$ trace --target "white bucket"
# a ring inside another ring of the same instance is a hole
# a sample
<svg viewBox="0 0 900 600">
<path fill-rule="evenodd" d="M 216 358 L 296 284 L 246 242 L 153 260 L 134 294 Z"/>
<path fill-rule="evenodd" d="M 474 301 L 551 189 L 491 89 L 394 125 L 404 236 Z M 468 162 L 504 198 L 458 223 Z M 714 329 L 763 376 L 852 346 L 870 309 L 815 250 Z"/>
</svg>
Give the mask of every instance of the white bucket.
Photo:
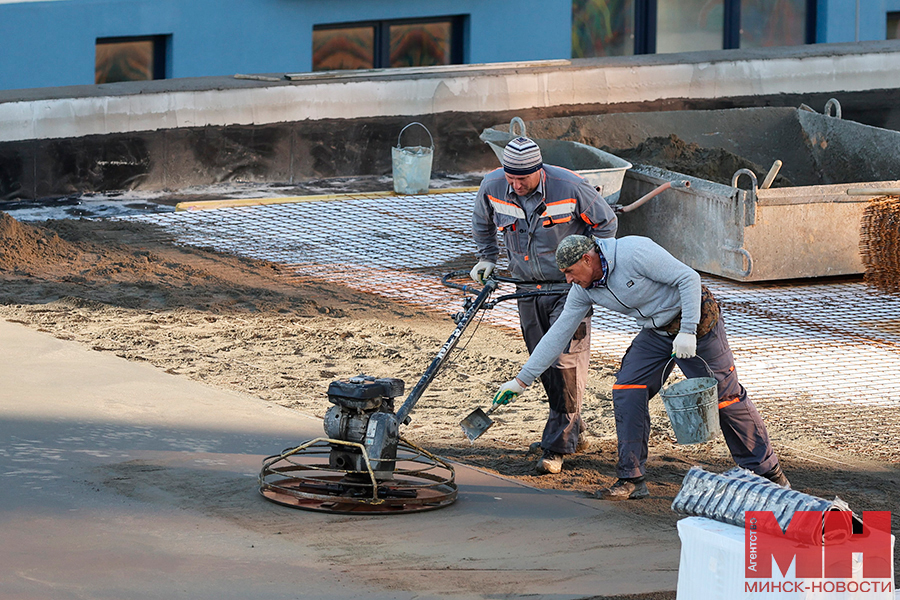
<svg viewBox="0 0 900 600">
<path fill-rule="evenodd" d="M 396 147 L 392 147 L 392 164 L 393 184 L 395 193 L 411 195 L 427 193 L 429 188 L 434 150 L 433 138 L 427 128 L 419 122 L 413 122 L 404 127 L 398 136 L 398 143 Z M 412 125 L 419 125 L 428 133 L 431 143 L 430 147 L 417 146 L 401 147 L 400 138 L 405 130 Z"/>
</svg>

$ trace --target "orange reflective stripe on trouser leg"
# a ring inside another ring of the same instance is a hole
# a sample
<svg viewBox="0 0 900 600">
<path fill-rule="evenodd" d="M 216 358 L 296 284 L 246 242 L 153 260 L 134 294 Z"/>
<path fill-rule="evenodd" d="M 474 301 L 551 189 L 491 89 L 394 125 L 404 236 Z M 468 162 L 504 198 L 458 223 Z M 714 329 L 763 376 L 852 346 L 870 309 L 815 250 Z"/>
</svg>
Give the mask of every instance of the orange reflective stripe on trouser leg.
<svg viewBox="0 0 900 600">
<path fill-rule="evenodd" d="M 618 384 L 613 385 L 613 390 L 632 389 L 645 389 L 648 387 L 645 385 L 638 385 L 624 384 L 620 385 Z"/>
<path fill-rule="evenodd" d="M 740 401 L 740 397 L 734 397 L 721 401 L 718 403 L 718 407 L 720 410 L 731 405 Z"/>
</svg>

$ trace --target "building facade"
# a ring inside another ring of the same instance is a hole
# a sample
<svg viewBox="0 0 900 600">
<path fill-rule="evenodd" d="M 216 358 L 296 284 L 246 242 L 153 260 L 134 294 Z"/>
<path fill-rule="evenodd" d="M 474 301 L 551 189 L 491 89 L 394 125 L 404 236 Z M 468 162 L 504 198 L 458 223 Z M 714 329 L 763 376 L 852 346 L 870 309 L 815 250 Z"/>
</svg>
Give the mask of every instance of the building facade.
<svg viewBox="0 0 900 600">
<path fill-rule="evenodd" d="M 306 72 L 310 71 L 544 60 L 889 39 L 897 38 L 900 27 L 900 0 L 601 0 L 431 0 L 427 3 L 396 0 L 255 0 L 0 0 L 0 90 L 220 75 Z"/>
</svg>

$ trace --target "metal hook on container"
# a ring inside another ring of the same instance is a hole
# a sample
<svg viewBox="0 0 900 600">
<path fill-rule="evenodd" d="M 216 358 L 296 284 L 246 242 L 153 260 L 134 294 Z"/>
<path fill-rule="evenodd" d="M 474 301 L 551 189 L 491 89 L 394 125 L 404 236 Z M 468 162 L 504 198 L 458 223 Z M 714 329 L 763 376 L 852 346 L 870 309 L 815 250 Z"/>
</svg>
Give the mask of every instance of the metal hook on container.
<svg viewBox="0 0 900 600">
<path fill-rule="evenodd" d="M 752 185 L 752 192 L 755 197 L 758 187 L 757 177 L 755 173 L 749 169 L 743 168 L 735 172 L 732 178 L 731 186 L 737 188 L 737 183 L 741 174 L 746 175 L 750 177 Z"/>
<path fill-rule="evenodd" d="M 513 117 L 510 122 L 509 131 L 511 135 L 526 136 L 526 127 L 524 122 L 521 118 L 517 117 Z M 522 133 L 516 134 L 515 131 L 515 126 L 518 125 Z"/>
<path fill-rule="evenodd" d="M 743 168 L 735 172 L 732 178 L 731 187 L 738 188 L 737 183 L 740 176 L 745 175 L 749 176 L 752 185 L 749 194 L 749 199 L 745 206 L 745 226 L 754 225 L 756 216 L 756 206 L 758 187 L 757 178 L 754 172 L 749 169 Z"/>
<path fill-rule="evenodd" d="M 824 110 L 824 114 L 827 116 L 832 116 L 835 118 L 842 119 L 841 106 L 838 100 L 833 97 L 826 102 Z M 835 108 L 835 113 L 833 116 L 831 113 L 831 108 Z"/>
</svg>

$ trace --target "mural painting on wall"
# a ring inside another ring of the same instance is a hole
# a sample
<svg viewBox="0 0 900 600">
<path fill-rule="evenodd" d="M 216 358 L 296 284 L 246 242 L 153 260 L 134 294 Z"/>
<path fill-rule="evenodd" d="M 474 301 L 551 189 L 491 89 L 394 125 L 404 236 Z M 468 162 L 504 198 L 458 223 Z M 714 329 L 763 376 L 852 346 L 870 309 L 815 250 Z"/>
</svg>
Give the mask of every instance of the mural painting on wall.
<svg viewBox="0 0 900 600">
<path fill-rule="evenodd" d="M 743 48 L 803 45 L 806 41 L 807 0 L 743 0 L 741 7 L 741 31 L 740 44 Z"/>
<path fill-rule="evenodd" d="M 335 70 L 371 69 L 375 67 L 374 56 L 374 46 L 375 32 L 373 26 L 313 30 L 313 71 Z"/>
<path fill-rule="evenodd" d="M 99 84 L 126 81 L 137 81 L 152 80 L 154 76 L 154 42 L 149 40 L 123 42 L 97 43 L 96 48 L 95 75 L 95 83 Z"/>
<path fill-rule="evenodd" d="M 572 57 L 577 58 L 630 55 L 634 53 L 634 0 L 573 0 Z"/>
<path fill-rule="evenodd" d="M 430 23 L 403 25 L 390 25 L 390 67 L 396 67 L 445 65 L 450 64 L 451 23 L 447 22 Z"/>
</svg>

